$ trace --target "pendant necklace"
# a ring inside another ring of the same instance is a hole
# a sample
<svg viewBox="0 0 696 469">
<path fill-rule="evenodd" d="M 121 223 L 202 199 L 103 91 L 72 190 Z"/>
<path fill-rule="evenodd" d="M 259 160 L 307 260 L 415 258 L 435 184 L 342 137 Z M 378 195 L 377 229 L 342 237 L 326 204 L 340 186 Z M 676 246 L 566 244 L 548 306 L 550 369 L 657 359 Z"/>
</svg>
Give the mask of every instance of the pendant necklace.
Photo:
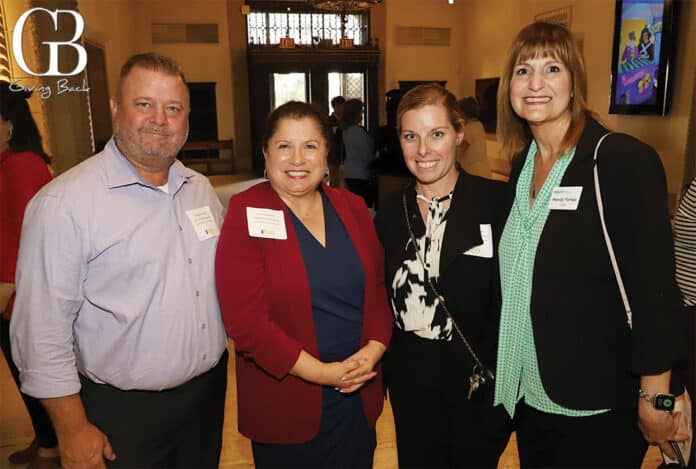
<svg viewBox="0 0 696 469">
<path fill-rule="evenodd" d="M 532 179 L 531 184 L 532 182 L 531 193 L 531 200 L 535 200 L 538 194 L 537 189 L 535 178 L 535 176 L 537 172 L 536 156 L 538 155 L 538 151 L 534 156 L 534 166 L 532 175 Z"/>
</svg>

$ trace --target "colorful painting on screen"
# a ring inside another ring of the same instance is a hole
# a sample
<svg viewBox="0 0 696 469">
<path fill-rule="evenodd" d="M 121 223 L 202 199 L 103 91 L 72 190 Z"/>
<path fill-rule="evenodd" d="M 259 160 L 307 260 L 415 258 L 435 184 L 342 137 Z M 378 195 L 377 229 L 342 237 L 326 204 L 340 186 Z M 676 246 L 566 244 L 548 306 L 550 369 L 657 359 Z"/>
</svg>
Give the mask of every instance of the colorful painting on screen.
<svg viewBox="0 0 696 469">
<path fill-rule="evenodd" d="M 617 78 L 615 98 L 615 105 L 655 104 L 657 97 L 657 72 L 659 68 L 660 50 L 662 39 L 662 29 L 664 9 L 663 0 L 624 0 L 622 4 L 620 39 L 616 74 Z"/>
</svg>

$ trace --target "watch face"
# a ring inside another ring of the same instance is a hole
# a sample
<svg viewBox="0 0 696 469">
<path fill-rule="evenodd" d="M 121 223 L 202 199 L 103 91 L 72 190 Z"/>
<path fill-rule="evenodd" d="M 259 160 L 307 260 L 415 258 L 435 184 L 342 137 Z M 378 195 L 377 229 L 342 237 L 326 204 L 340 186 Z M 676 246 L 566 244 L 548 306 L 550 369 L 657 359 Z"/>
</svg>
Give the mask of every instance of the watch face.
<svg viewBox="0 0 696 469">
<path fill-rule="evenodd" d="M 673 411 L 675 404 L 675 400 L 674 396 L 667 394 L 656 394 L 654 402 L 654 407 L 657 409 L 667 411 Z"/>
</svg>

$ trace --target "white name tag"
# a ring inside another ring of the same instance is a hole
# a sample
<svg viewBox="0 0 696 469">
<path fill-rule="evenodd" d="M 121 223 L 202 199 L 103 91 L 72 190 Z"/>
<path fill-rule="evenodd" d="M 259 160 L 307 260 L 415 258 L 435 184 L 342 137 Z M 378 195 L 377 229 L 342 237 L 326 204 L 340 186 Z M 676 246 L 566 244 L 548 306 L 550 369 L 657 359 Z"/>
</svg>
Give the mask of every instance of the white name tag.
<svg viewBox="0 0 696 469">
<path fill-rule="evenodd" d="M 568 186 L 566 187 L 560 187 L 554 188 L 551 197 L 549 204 L 549 210 L 576 210 L 578 206 L 583 187 L 581 186 Z"/>
<path fill-rule="evenodd" d="M 490 224 L 480 224 L 480 230 L 483 243 L 468 250 L 464 254 L 478 257 L 489 258 L 493 258 L 493 246 L 492 229 Z"/>
<path fill-rule="evenodd" d="M 194 229 L 199 240 L 202 241 L 218 236 L 220 232 L 209 206 L 188 210 L 186 213 Z"/>
<path fill-rule="evenodd" d="M 286 240 L 287 234 L 285 225 L 284 214 L 282 210 L 277 210 L 249 207 L 245 208 L 247 213 L 248 229 L 249 235 L 253 237 Z"/>
</svg>

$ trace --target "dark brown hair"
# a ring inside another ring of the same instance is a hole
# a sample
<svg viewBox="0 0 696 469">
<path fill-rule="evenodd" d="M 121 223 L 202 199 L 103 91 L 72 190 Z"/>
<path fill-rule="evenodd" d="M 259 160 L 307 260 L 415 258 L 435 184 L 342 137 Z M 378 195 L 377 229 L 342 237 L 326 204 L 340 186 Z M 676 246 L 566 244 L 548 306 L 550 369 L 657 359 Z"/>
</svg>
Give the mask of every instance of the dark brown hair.
<svg viewBox="0 0 696 469">
<path fill-rule="evenodd" d="M 268 147 L 268 143 L 276 132 L 281 120 L 286 119 L 297 119 L 308 118 L 314 121 L 319 128 L 325 144 L 328 148 L 329 142 L 331 142 L 331 135 L 328 124 L 327 118 L 323 112 L 312 104 L 296 101 L 290 101 L 280 106 L 270 113 L 266 121 L 266 125 L 263 137 L 263 147 L 265 151 Z"/>
<path fill-rule="evenodd" d="M 341 119 L 341 125 L 343 129 L 347 128 L 351 126 L 360 124 L 362 120 L 362 116 L 364 105 L 362 101 L 358 99 L 349 99 L 344 103 L 343 108 L 343 113 Z"/>
<path fill-rule="evenodd" d="M 17 153 L 21 152 L 30 151 L 38 155 L 48 164 L 50 164 L 50 158 L 44 151 L 39 131 L 31 113 L 27 100 L 33 92 L 25 90 L 12 90 L 9 83 L 5 81 L 0 81 L 0 117 L 5 121 L 11 122 L 12 126 L 12 132 L 8 145 L 10 150 Z"/>
</svg>

